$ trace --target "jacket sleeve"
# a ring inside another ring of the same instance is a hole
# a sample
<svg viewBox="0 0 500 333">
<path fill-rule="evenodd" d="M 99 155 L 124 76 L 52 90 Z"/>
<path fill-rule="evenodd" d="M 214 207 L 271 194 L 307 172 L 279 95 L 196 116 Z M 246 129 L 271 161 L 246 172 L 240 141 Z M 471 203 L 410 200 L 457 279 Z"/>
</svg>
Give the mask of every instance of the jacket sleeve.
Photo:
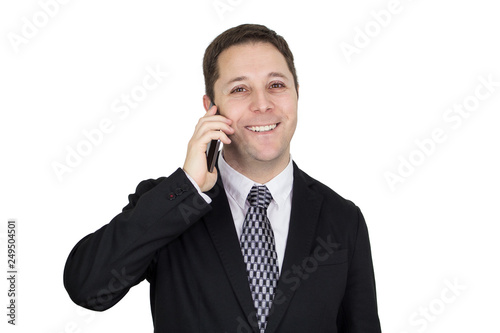
<svg viewBox="0 0 500 333">
<path fill-rule="evenodd" d="M 357 208 L 358 217 L 357 230 L 355 239 L 354 248 L 350 261 L 346 289 L 339 314 L 338 321 L 339 332 L 344 333 L 380 333 L 381 329 L 378 315 L 376 293 L 375 280 L 367 227 L 361 211 Z"/>
<path fill-rule="evenodd" d="M 169 177 L 143 181 L 138 185 L 135 193 L 129 196 L 129 202 L 122 212 L 112 219 L 110 223 L 79 241 L 70 253 L 64 269 L 64 285 L 72 300 L 77 304 L 89 309 L 102 311 L 111 307 L 124 297 L 130 288 L 144 279 L 157 251 L 179 236 L 211 209 L 187 177 L 183 170 L 179 168 Z"/>
</svg>

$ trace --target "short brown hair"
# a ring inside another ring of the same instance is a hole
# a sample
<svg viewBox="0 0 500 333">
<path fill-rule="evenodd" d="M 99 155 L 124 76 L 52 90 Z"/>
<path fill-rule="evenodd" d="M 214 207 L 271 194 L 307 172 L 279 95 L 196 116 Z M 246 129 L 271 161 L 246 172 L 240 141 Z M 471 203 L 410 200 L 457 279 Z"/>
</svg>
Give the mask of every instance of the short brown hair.
<svg viewBox="0 0 500 333">
<path fill-rule="evenodd" d="M 218 58 L 223 51 L 234 45 L 244 44 L 254 42 L 260 42 L 269 43 L 275 46 L 285 59 L 289 69 L 293 76 L 296 90 L 298 96 L 298 82 L 293 55 L 285 39 L 274 31 L 262 25 L 252 24 L 244 24 L 231 28 L 225 31 L 215 38 L 207 48 L 204 55 L 203 62 L 203 70 L 205 81 L 205 94 L 214 102 L 214 85 L 219 77 Z"/>
</svg>

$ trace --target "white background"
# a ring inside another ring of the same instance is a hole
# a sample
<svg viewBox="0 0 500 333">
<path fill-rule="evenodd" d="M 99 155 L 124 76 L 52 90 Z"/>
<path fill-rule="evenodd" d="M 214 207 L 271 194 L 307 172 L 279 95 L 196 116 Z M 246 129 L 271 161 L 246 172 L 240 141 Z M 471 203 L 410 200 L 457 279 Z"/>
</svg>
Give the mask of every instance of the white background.
<svg viewBox="0 0 500 333">
<path fill-rule="evenodd" d="M 473 98 L 480 76 L 500 83 L 500 22 L 496 2 L 489 0 L 457 1 L 401 0 L 396 14 L 381 28 L 371 13 L 387 9 L 391 1 L 295 1 L 221 0 L 227 6 L 223 12 L 216 10 L 213 0 L 187 1 L 72 1 L 61 5 L 45 23 L 38 1 L 4 1 L 0 6 L 0 108 L 1 162 L 0 225 L 1 266 L 6 273 L 6 226 L 8 218 L 18 219 L 18 327 L 6 324 L 7 282 L 3 277 L 0 290 L 1 332 L 153 332 L 147 281 L 132 289 L 116 307 L 102 313 L 79 310 L 71 301 L 63 287 L 62 275 L 66 257 L 78 240 L 110 221 L 127 203 L 127 197 L 141 180 L 169 175 L 183 164 L 187 144 L 198 118 L 203 115 L 202 98 L 204 91 L 201 62 L 205 48 L 222 31 L 242 23 L 263 23 L 286 38 L 295 56 L 300 85 L 299 124 L 292 145 L 292 157 L 303 170 L 361 207 L 369 228 L 376 276 L 379 312 L 384 333 L 440 332 L 493 332 L 497 327 L 500 274 L 498 264 L 500 161 L 498 157 L 500 92 L 498 84 L 459 125 L 443 118 L 449 108 Z M 114 101 L 141 84 L 148 66 L 168 73 L 168 77 L 122 120 L 111 108 Z M 82 132 L 97 128 L 105 117 L 113 121 L 113 130 L 59 180 L 52 163 L 65 163 L 68 147 L 74 149 L 86 139 Z M 400 158 L 408 160 L 412 156 L 419 164 L 391 188 L 384 175 L 387 171 L 397 175 Z M 447 137 L 424 155 L 418 152 L 417 140 L 428 140 L 439 127 Z M 22 37 L 26 20 L 32 22 L 37 17 L 38 31 L 16 47 L 12 36 Z M 359 52 L 348 57 L 341 51 L 341 42 L 355 46 L 356 37 Z M 362 46 L 359 31 L 369 27 L 371 36 Z M 431 320 L 418 315 L 418 311 L 430 307 Z M 448 289 L 451 282 L 466 288 L 454 292 Z"/>
</svg>

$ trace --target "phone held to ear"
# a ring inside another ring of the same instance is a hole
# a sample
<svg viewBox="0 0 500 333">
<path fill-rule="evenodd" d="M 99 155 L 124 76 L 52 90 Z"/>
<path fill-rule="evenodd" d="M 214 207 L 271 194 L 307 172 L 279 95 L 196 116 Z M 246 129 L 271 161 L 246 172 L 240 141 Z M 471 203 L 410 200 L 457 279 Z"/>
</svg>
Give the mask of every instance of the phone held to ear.
<svg viewBox="0 0 500 333">
<path fill-rule="evenodd" d="M 209 172 L 213 172 L 213 171 L 215 164 L 217 155 L 219 151 L 220 141 L 221 140 L 213 140 L 208 144 L 206 153 L 207 157 L 207 168 Z M 210 108 L 215 105 L 211 102 L 210 106 Z M 216 114 L 220 114 L 218 110 L 217 110 Z"/>
</svg>

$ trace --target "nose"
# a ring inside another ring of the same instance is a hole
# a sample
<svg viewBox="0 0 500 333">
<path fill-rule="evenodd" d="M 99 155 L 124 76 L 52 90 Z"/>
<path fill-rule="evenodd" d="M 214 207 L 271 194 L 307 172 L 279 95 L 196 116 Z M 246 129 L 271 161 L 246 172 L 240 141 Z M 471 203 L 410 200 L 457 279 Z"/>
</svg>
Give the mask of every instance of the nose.
<svg viewBox="0 0 500 333">
<path fill-rule="evenodd" d="M 250 107 L 252 111 L 257 112 L 265 112 L 269 111 L 273 109 L 274 105 L 267 91 L 263 90 L 258 90 L 253 92 L 252 101 Z"/>
</svg>

